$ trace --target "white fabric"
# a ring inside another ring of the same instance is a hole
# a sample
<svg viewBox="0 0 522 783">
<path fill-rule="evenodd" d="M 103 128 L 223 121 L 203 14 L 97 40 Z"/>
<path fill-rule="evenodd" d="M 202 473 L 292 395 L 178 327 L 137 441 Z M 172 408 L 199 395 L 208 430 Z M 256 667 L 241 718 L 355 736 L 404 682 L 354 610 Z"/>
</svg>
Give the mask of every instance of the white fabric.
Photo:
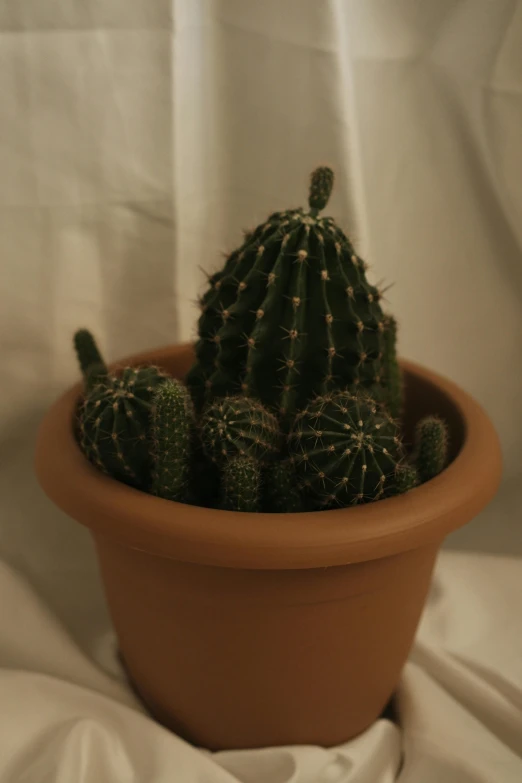
<svg viewBox="0 0 522 783">
<path fill-rule="evenodd" d="M 380 720 L 360 737 L 332 750 L 309 746 L 216 753 L 198 750 L 148 719 L 126 685 L 116 662 L 115 643 L 110 628 L 95 628 L 90 639 L 93 658 L 76 645 L 45 605 L 10 567 L 0 566 L 0 593 L 3 605 L 0 630 L 0 783 L 238 783 L 492 783 L 519 783 L 522 778 L 522 629 L 519 623 L 519 598 L 522 581 L 522 560 L 446 553 L 440 558 L 428 606 L 411 659 L 404 672 L 398 695 L 398 706 L 402 730 L 387 720 Z"/>
<path fill-rule="evenodd" d="M 388 303 L 401 322 L 401 352 L 453 377 L 486 405 L 501 435 L 506 461 L 505 482 L 496 502 L 467 529 L 450 538 L 453 546 L 522 554 L 521 494 L 522 272 L 522 2 L 515 0 L 86 0 L 16 0 L 0 3 L 0 458 L 0 555 L 6 564 L 0 594 L 1 642 L 0 779 L 24 783 L 118 780 L 231 780 L 318 780 L 385 781 L 395 775 L 401 737 L 387 722 L 339 753 L 308 750 L 205 759 L 134 712 L 128 691 L 88 662 L 90 657 L 115 669 L 108 622 L 90 539 L 45 500 L 32 475 L 32 450 L 37 423 L 54 396 L 78 376 L 69 342 L 77 325 L 93 328 L 109 358 L 191 336 L 196 314 L 192 304 L 206 271 L 219 264 L 218 251 L 237 245 L 241 231 L 275 209 L 304 203 L 308 172 L 320 161 L 333 165 L 338 179 L 329 210 L 357 241 L 377 277 L 393 284 Z M 522 780 L 516 754 L 520 752 L 520 620 L 514 596 L 520 593 L 520 564 L 445 557 L 439 570 L 440 589 L 401 687 L 406 758 L 402 779 L 412 783 Z M 68 629 L 62 632 L 50 612 Z"/>
</svg>

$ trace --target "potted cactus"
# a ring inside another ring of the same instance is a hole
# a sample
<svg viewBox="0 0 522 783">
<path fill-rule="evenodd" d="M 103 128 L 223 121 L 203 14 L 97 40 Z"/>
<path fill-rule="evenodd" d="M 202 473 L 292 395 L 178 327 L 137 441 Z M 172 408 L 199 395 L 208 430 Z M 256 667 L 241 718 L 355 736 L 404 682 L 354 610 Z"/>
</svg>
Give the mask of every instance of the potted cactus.
<svg viewBox="0 0 522 783">
<path fill-rule="evenodd" d="M 447 380 L 415 364 L 397 360 L 395 319 L 382 309 L 382 292 L 368 281 L 365 263 L 333 218 L 322 215 L 333 185 L 333 171 L 323 166 L 312 173 L 308 208 L 276 212 L 253 231 L 210 279 L 202 299 L 197 344 L 168 347 L 107 367 L 90 332 L 81 329 L 74 338 L 84 379 L 54 404 L 41 425 L 35 465 L 43 488 L 60 507 L 92 531 L 124 665 L 152 715 L 188 739 L 212 749 L 304 743 L 334 745 L 360 733 L 378 717 L 392 695 L 415 634 L 438 550 L 446 534 L 469 521 L 495 494 L 502 465 L 497 437 L 487 415 L 469 395 Z"/>
</svg>

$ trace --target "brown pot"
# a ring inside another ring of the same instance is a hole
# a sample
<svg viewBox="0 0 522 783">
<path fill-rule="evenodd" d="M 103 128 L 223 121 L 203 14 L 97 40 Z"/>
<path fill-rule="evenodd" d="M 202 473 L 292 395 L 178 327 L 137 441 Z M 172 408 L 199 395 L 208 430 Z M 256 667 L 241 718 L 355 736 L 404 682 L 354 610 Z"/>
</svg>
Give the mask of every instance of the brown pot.
<svg viewBox="0 0 522 783">
<path fill-rule="evenodd" d="M 125 664 L 136 688 L 155 717 L 188 740 L 212 750 L 309 743 L 332 747 L 362 732 L 379 716 L 397 685 L 423 609 L 437 552 L 446 534 L 470 521 L 492 498 L 499 484 L 502 463 L 498 440 L 490 420 L 478 404 L 453 383 L 410 362 L 403 362 L 406 383 L 407 433 L 425 413 L 440 413 L 450 424 L 454 460 L 440 476 L 405 495 L 354 508 L 301 514 L 248 514 L 195 507 L 155 498 L 103 476 L 85 460 L 74 439 L 72 421 L 81 386 L 69 390 L 50 410 L 42 423 L 37 443 L 36 468 L 42 487 L 60 508 L 91 530 L 97 548 L 106 594 Z M 131 358 L 131 363 L 154 362 L 181 379 L 192 362 L 192 348 L 185 344 Z"/>
</svg>

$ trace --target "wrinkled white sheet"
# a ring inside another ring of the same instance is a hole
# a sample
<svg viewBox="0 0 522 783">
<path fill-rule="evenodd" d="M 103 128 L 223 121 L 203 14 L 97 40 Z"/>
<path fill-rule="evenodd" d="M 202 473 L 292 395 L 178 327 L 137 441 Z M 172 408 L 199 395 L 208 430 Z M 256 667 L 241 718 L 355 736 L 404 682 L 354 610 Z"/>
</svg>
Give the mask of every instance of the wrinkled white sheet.
<svg viewBox="0 0 522 783">
<path fill-rule="evenodd" d="M 522 585 L 522 559 L 445 552 L 439 559 L 431 594 L 411 658 L 404 672 L 397 699 L 401 728 L 382 719 L 360 737 L 332 750 L 306 746 L 210 754 L 191 746 L 147 718 L 126 684 L 116 661 L 114 637 L 108 626 L 97 630 L 84 647 L 96 651 L 92 656 L 78 646 L 19 574 L 6 565 L 0 566 L 0 707 L 0 783 L 220 783 L 481 783 L 519 783 L 522 779 L 522 628 L 520 624 L 520 596 Z"/>
</svg>

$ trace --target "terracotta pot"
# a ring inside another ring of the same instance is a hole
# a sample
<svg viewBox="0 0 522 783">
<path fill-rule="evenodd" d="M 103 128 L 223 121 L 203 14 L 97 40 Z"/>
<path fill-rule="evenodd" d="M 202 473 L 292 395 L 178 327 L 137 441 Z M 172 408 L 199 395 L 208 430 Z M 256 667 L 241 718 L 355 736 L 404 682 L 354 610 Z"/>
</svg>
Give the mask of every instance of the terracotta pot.
<svg viewBox="0 0 522 783">
<path fill-rule="evenodd" d="M 451 382 L 412 363 L 404 362 L 407 396 L 407 433 L 422 414 L 439 413 L 450 423 L 454 461 L 440 476 L 403 496 L 355 508 L 300 514 L 274 515 L 227 512 L 174 503 L 136 491 L 97 472 L 83 457 L 73 437 L 72 421 L 80 387 L 72 388 L 49 410 L 38 435 L 36 470 L 44 490 L 66 513 L 89 528 L 95 540 L 108 602 L 125 664 L 139 693 L 155 717 L 185 738 L 211 750 L 309 743 L 332 746 L 359 734 L 377 718 L 392 695 L 411 646 L 427 593 L 437 552 L 446 534 L 471 520 L 493 496 L 499 484 L 501 465 L 499 443 L 492 425 L 479 404 Z M 177 346 L 132 358 L 130 362 L 155 362 L 181 379 L 193 360 L 191 346 Z"/>
</svg>

